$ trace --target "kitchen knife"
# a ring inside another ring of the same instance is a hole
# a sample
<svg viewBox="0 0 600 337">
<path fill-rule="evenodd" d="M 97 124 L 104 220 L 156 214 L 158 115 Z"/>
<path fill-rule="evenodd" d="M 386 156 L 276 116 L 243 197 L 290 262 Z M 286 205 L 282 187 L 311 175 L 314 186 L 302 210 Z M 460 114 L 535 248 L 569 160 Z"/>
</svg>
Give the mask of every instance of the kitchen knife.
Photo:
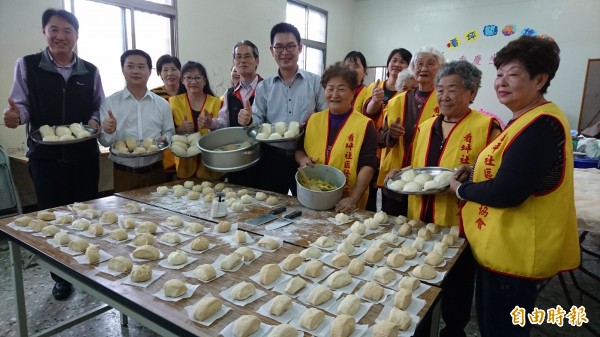
<svg viewBox="0 0 600 337">
<path fill-rule="evenodd" d="M 287 214 L 283 216 L 283 218 L 272 223 L 266 226 L 265 227 L 266 230 L 272 230 L 280 228 L 285 226 L 288 225 L 294 221 L 290 220 L 293 219 L 301 215 L 302 211 L 298 210 Z"/>
<path fill-rule="evenodd" d="M 267 214 L 251 219 L 245 221 L 246 224 L 254 226 L 259 226 L 277 219 L 277 218 L 276 214 L 283 213 L 286 209 L 286 207 L 282 206 L 275 208 L 268 212 Z"/>
</svg>

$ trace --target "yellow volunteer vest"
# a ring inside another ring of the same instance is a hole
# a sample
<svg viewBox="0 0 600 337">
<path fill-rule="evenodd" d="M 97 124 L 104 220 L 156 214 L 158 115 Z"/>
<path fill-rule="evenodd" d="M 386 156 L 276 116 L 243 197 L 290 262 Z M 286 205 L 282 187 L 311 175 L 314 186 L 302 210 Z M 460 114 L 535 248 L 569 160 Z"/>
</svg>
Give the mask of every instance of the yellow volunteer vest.
<svg viewBox="0 0 600 337">
<path fill-rule="evenodd" d="M 411 163 L 410 153 L 412 152 L 412 148 L 406 149 L 401 137 L 393 147 L 384 149 L 382 153 L 380 168 L 377 184 L 379 187 L 383 187 L 385 177 L 389 171 L 395 168 L 401 168 Z M 415 126 L 410 126 L 404 125 L 406 110 L 406 94 L 413 91 L 407 91 L 399 94 L 389 101 L 384 111 L 384 117 L 388 128 L 398 117 L 405 128 Z M 437 96 L 434 90 L 428 98 L 417 119 L 417 125 L 419 125 L 428 119 L 439 115 L 439 109 L 437 101 Z M 410 145 L 412 147 L 413 140 L 411 140 Z"/>
<path fill-rule="evenodd" d="M 354 111 L 358 112 L 362 114 L 363 112 L 363 106 L 368 96 L 370 96 L 368 88 L 365 86 L 363 86 L 362 90 L 358 93 L 354 99 Z"/>
<path fill-rule="evenodd" d="M 224 174 L 208 170 L 201 162 L 201 155 L 194 158 L 182 158 L 174 157 L 177 173 L 177 177 L 181 179 L 188 178 L 194 176 L 208 180 L 215 180 L 221 178 Z M 170 102 L 173 113 L 175 128 L 182 124 L 185 118 L 189 121 L 193 120 L 191 109 L 186 94 L 186 93 L 171 97 Z M 207 95 L 204 105 L 201 111 L 207 110 L 212 116 L 214 118 L 218 118 L 218 113 L 221 107 L 221 102 L 218 97 Z M 202 129 L 198 131 L 203 135 L 210 131 L 207 129 Z"/>
<path fill-rule="evenodd" d="M 304 148 L 307 155 L 312 158 L 318 158 L 317 164 L 323 164 L 335 167 L 342 171 L 346 177 L 346 184 L 344 190 L 344 196 L 348 195 L 354 186 L 358 175 L 357 165 L 360 152 L 364 139 L 367 127 L 371 120 L 362 114 L 351 113 L 339 131 L 330 151 L 329 157 L 326 156 L 328 132 L 329 128 L 329 110 L 327 109 L 310 116 L 305 133 Z M 368 194 L 368 187 L 365 191 L 358 204 L 359 208 L 364 209 L 366 205 Z"/>
<path fill-rule="evenodd" d="M 449 168 L 454 168 L 463 165 L 472 165 L 479 154 L 486 146 L 494 121 L 492 117 L 482 114 L 475 110 L 471 110 L 455 125 L 446 138 L 437 166 Z M 449 227 L 459 224 L 459 202 L 454 194 L 441 193 L 427 197 L 433 199 L 433 222 L 439 225 Z M 417 168 L 426 166 L 429 149 L 433 146 L 439 146 L 439 144 L 431 144 L 431 136 L 437 117 L 424 121 L 418 128 L 413 147 L 412 167 Z M 410 195 L 408 201 L 408 218 L 423 219 L 426 211 L 423 196 L 417 195 Z"/>
<path fill-rule="evenodd" d="M 497 208 L 486 206 L 473 202 L 467 202 L 461 212 L 464 229 L 476 259 L 480 265 L 496 272 L 520 277 L 536 279 L 549 278 L 561 271 L 574 269 L 579 265 L 580 256 L 574 198 L 572 145 L 570 141 L 566 141 L 563 146 L 564 160 L 564 170 L 562 179 L 557 188 L 544 195 L 532 195 L 519 206 L 510 208 Z M 520 116 L 480 153 L 474 168 L 473 182 L 478 182 L 493 179 L 497 173 L 505 152 L 524 129 L 542 115 L 555 117 L 562 126 L 566 140 L 571 139 L 569 124 L 560 108 L 552 103 L 546 103 L 531 110 Z"/>
</svg>

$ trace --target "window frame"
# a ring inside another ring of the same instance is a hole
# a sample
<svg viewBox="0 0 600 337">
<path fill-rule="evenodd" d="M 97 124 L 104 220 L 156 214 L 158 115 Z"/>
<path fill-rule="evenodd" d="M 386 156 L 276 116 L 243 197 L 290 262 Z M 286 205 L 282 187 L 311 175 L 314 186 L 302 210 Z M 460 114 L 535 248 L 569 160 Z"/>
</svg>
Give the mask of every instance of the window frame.
<svg viewBox="0 0 600 337">
<path fill-rule="evenodd" d="M 321 69 L 321 74 L 326 66 L 327 53 L 328 29 L 328 11 L 310 4 L 297 0 L 287 0 L 286 7 L 286 13 L 287 11 L 287 5 L 292 4 L 300 7 L 304 7 L 305 13 L 305 18 L 304 16 L 306 30 L 303 34 L 308 37 L 308 25 L 309 27 L 308 14 L 309 10 L 312 10 L 321 13 L 325 16 L 325 42 L 321 42 L 304 38 L 301 39 L 301 42 L 304 47 L 315 49 L 322 51 L 323 57 L 322 64 L 324 69 Z M 303 70 L 306 70 L 307 66 L 306 65 L 307 62 L 306 57 L 304 59 Z M 305 56 L 306 54 L 306 50 L 302 49 Z M 289 20 L 286 14 L 286 21 L 289 22 Z"/>
</svg>

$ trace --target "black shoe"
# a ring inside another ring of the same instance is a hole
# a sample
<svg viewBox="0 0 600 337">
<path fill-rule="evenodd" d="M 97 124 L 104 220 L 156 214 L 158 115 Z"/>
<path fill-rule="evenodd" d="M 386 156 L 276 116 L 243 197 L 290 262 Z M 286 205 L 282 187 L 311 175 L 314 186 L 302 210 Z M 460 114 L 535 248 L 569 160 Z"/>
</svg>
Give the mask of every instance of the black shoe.
<svg viewBox="0 0 600 337">
<path fill-rule="evenodd" d="M 72 291 L 72 286 L 70 283 L 66 282 L 56 282 L 52 290 L 52 294 L 55 299 L 60 301 L 63 300 L 67 299 L 70 295 Z"/>
</svg>

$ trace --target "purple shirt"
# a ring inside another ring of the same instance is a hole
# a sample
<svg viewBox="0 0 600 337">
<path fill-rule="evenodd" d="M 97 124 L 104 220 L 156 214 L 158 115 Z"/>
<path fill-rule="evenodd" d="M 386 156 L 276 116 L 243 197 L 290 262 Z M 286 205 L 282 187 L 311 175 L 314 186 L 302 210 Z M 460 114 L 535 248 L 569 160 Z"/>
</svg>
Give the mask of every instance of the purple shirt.
<svg viewBox="0 0 600 337">
<path fill-rule="evenodd" d="M 26 66 L 23 58 L 19 58 L 15 66 L 14 73 L 14 79 L 12 89 L 9 97 L 13 99 L 20 111 L 20 123 L 23 124 L 28 123 L 30 119 L 30 110 L 29 93 L 27 85 L 26 70 Z M 98 70 L 95 75 L 94 88 L 94 105 L 95 109 L 90 118 L 99 122 L 99 109 L 104 97 L 104 93 L 100 77 Z M 71 75 L 73 68 L 73 66 L 79 59 L 77 55 L 73 53 L 74 57 L 72 62 L 70 64 L 63 66 L 56 64 L 47 49 L 43 52 L 49 58 L 56 69 L 63 77 L 67 82 Z"/>
</svg>

